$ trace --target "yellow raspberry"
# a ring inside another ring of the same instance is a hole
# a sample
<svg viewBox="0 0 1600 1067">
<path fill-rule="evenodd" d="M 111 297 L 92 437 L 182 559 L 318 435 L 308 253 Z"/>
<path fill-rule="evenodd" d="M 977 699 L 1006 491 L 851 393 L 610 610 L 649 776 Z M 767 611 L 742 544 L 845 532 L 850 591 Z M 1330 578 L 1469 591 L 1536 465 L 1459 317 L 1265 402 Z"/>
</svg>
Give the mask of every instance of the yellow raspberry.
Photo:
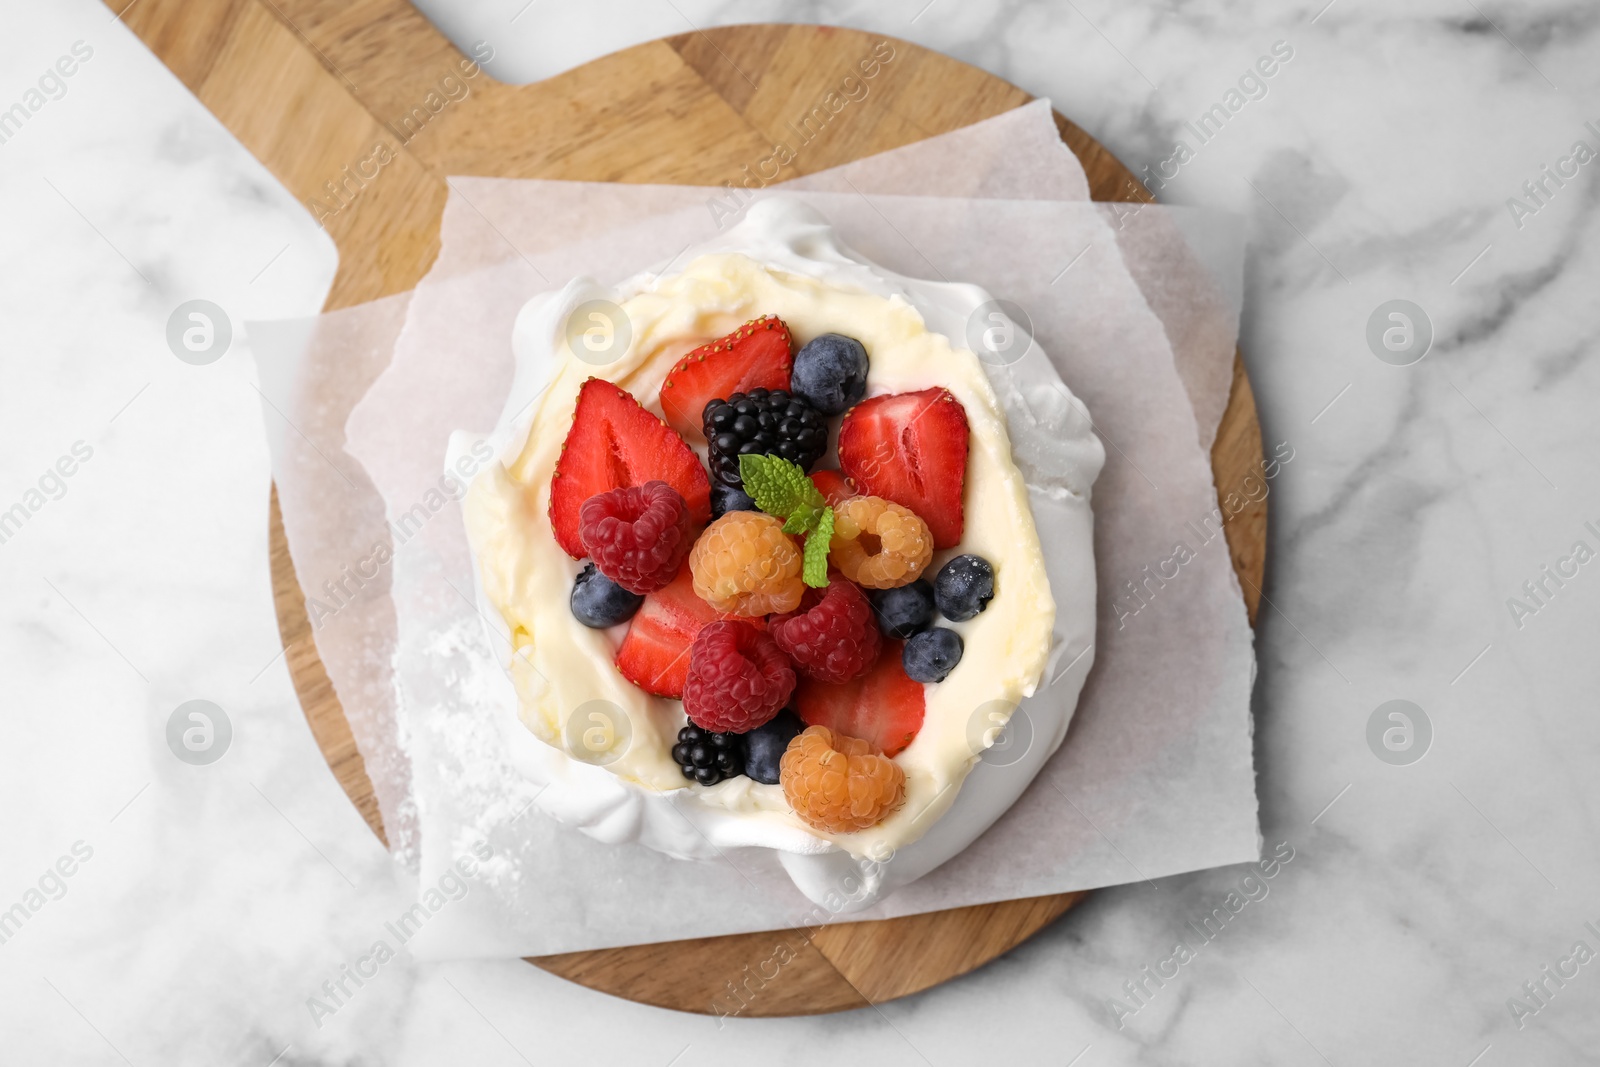
<svg viewBox="0 0 1600 1067">
<path fill-rule="evenodd" d="M 874 752 L 868 741 L 839 734 L 821 726 L 810 726 L 789 743 L 780 761 L 780 781 L 786 798 L 800 820 L 817 829 L 840 834 L 872 827 L 900 805 L 904 797 L 905 772 L 894 760 Z"/>
<path fill-rule="evenodd" d="M 885 589 L 903 586 L 917 579 L 930 562 L 933 550 L 933 538 L 927 523 L 908 508 L 879 497 L 863 496 L 845 500 L 835 507 L 834 528 L 830 548 L 830 562 L 848 579 L 870 589 Z"/>
<path fill-rule="evenodd" d="M 793 539 L 782 531 L 783 521 L 762 512 L 733 511 L 713 522 L 697 540 L 689 556 L 695 594 L 720 611 L 742 616 L 759 616 L 796 610 L 806 589 L 802 576 L 803 555 Z"/>
</svg>

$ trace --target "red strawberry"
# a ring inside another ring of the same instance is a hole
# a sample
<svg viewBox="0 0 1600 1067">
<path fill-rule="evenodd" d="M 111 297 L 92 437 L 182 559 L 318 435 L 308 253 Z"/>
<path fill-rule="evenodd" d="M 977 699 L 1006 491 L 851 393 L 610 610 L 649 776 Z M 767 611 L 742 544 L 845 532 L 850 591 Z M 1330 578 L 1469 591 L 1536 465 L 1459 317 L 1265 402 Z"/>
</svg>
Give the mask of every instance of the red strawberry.
<svg viewBox="0 0 1600 1067">
<path fill-rule="evenodd" d="M 558 544 L 574 558 L 587 556 L 580 532 L 580 508 L 590 497 L 619 488 L 641 486 L 652 480 L 663 480 L 686 499 L 691 525 L 698 527 L 710 520 L 709 479 L 698 458 L 679 436 L 615 384 L 591 377 L 580 389 L 573 421 L 557 462 L 551 485 L 549 516 Z"/>
<path fill-rule="evenodd" d="M 616 666 L 628 680 L 648 692 L 664 697 L 681 698 L 689 669 L 690 647 L 699 631 L 708 623 L 737 617 L 717 611 L 694 593 L 692 575 L 686 562 L 675 579 L 665 587 L 647 595 L 631 622 L 629 630 L 616 655 Z M 765 630 L 764 619 L 741 619 L 741 621 Z"/>
<path fill-rule="evenodd" d="M 861 494 L 880 496 L 911 509 L 929 525 L 937 549 L 951 548 L 960 543 L 963 527 L 963 493 L 970 427 L 963 407 L 946 388 L 938 387 L 917 392 L 885 395 L 868 399 L 845 413 L 838 439 L 839 464 Z"/>
<path fill-rule="evenodd" d="M 793 341 L 787 326 L 773 314 L 747 322 L 733 333 L 692 350 L 672 369 L 663 384 L 658 397 L 667 422 L 689 441 L 703 441 L 702 412 L 709 401 L 756 388 L 788 390 L 793 359 Z"/>
<path fill-rule="evenodd" d="M 812 471 L 810 477 L 814 485 L 831 506 L 836 506 L 841 502 L 858 494 L 842 472 L 830 469 Z"/>
<path fill-rule="evenodd" d="M 828 684 L 802 676 L 793 698 L 793 705 L 806 725 L 822 725 L 835 732 L 867 740 L 886 756 L 893 756 L 910 744 L 922 727 L 925 711 L 924 685 L 906 676 L 902 663 L 902 642 L 885 639 L 876 665 L 863 676 L 842 684 Z"/>
</svg>

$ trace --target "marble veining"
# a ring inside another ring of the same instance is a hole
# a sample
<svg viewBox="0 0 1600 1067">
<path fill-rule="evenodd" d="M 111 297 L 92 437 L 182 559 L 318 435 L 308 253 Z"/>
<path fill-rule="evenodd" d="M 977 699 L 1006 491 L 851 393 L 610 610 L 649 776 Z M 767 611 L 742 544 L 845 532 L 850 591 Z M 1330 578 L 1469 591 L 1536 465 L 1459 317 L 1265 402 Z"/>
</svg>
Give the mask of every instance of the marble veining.
<svg viewBox="0 0 1600 1067">
<path fill-rule="evenodd" d="M 1 503 L 40 502 L 0 546 L 9 699 L 3 750 L 0 909 L 25 905 L 0 944 L 0 1060 L 59 1064 L 809 1063 L 815 1041 L 882 1064 L 1574 1064 L 1600 1062 L 1600 965 L 1576 950 L 1600 951 L 1600 720 L 1595 719 L 1600 573 L 1575 547 L 1600 552 L 1597 314 L 1600 238 L 1593 165 L 1557 185 L 1544 176 L 1582 140 L 1600 152 L 1600 9 L 1560 0 L 1041 2 L 617 2 L 614 37 L 567 35 L 550 0 L 473 0 L 441 21 L 514 55 L 519 36 L 543 45 L 523 66 L 560 68 L 638 36 L 777 17 L 858 26 L 944 50 L 1048 97 L 1138 170 L 1170 160 L 1187 135 L 1191 154 L 1162 185 L 1161 199 L 1244 214 L 1252 237 L 1243 338 L 1268 445 L 1286 441 L 1297 458 L 1272 485 L 1272 552 L 1259 631 L 1256 740 L 1265 847 L 1293 849 L 1272 877 L 1243 866 L 1106 890 L 1011 955 L 930 993 L 834 1018 L 716 1023 L 593 995 L 517 961 L 418 966 L 402 948 L 358 985 L 343 968 L 365 957 L 415 893 L 340 794 L 302 722 L 279 651 L 265 563 L 266 422 L 242 338 L 210 366 L 181 363 L 166 346 L 166 319 L 183 300 L 213 300 L 234 322 L 315 312 L 333 275 L 334 249 L 311 219 L 102 6 L 82 0 L 47 6 L 0 3 L 0 100 L 10 104 L 79 39 L 95 54 L 0 152 L 7 224 L 0 233 Z M 172 709 L 197 697 L 224 707 L 235 732 L 227 755 L 207 767 L 181 762 L 165 740 Z M 1408 367 L 1381 361 L 1367 342 L 1368 318 L 1395 298 L 1421 306 L 1434 331 L 1431 352 Z M 1403 765 L 1380 760 L 1368 719 L 1395 697 L 1421 707 L 1433 732 L 1425 759 Z M 1295 54 L 1203 144 L 1189 128 L 1280 40 Z M 58 481 L 46 475 L 81 441 L 93 454 Z"/>
</svg>

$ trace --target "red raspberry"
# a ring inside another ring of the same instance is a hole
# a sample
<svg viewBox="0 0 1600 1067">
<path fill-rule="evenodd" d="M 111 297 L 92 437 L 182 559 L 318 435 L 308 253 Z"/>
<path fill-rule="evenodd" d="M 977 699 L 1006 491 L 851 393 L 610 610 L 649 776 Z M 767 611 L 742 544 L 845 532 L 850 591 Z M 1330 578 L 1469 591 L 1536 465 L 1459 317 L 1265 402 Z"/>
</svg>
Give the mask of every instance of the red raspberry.
<svg viewBox="0 0 1600 1067">
<path fill-rule="evenodd" d="M 793 669 L 770 635 L 748 623 L 729 620 L 710 623 L 701 629 L 690 648 L 689 669 L 683 692 L 684 710 L 695 725 L 714 732 L 745 733 L 770 721 L 785 706 L 797 682 Z"/>
<path fill-rule="evenodd" d="M 689 510 L 683 496 L 664 481 L 653 480 L 641 486 L 620 488 L 589 497 L 580 508 L 580 533 L 583 544 L 599 571 L 631 593 L 647 595 L 671 583 L 693 542 Z"/>
<path fill-rule="evenodd" d="M 820 682 L 841 684 L 860 676 L 872 667 L 880 653 L 881 637 L 870 601 L 855 584 L 835 573 L 822 597 L 809 590 L 798 611 L 772 617 L 769 621 L 769 630 L 779 649 L 788 655 L 803 674 Z"/>
</svg>

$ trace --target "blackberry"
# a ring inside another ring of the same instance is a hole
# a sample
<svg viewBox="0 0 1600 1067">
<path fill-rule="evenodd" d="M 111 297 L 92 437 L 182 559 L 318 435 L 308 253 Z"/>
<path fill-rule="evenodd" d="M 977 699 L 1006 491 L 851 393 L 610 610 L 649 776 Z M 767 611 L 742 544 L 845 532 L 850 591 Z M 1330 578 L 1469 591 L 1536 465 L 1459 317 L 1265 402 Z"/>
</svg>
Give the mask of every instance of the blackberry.
<svg viewBox="0 0 1600 1067">
<path fill-rule="evenodd" d="M 795 463 L 808 471 L 827 450 L 828 428 L 825 417 L 807 401 L 786 391 L 757 388 L 749 391 L 710 401 L 703 410 L 703 429 L 709 444 L 709 465 L 714 481 L 733 488 L 742 488 L 738 457 L 743 454 L 776 455 Z"/>
<path fill-rule="evenodd" d="M 707 786 L 744 773 L 746 749 L 743 735 L 732 733 L 718 733 L 706 731 L 690 722 L 679 731 L 678 742 L 672 749 L 672 756 L 685 777 Z"/>
</svg>

